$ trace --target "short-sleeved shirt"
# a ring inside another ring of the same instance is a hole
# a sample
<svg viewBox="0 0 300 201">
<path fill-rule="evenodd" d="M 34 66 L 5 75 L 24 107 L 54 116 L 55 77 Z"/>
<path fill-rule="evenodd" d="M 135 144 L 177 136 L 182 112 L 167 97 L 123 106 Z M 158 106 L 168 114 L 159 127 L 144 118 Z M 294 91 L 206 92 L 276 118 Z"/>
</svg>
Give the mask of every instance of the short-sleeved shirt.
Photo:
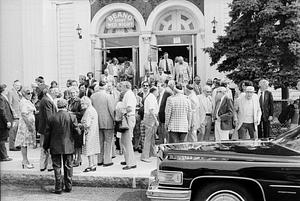
<svg viewBox="0 0 300 201">
<path fill-rule="evenodd" d="M 136 106 L 137 102 L 136 98 L 133 92 L 131 91 L 133 90 L 128 90 L 125 94 L 123 98 L 123 101 L 125 108 L 130 107 L 132 108 L 132 111 L 127 114 L 129 115 L 135 115 Z"/>
<path fill-rule="evenodd" d="M 144 106 L 144 110 L 145 114 L 150 114 L 150 110 L 152 110 L 153 108 L 153 112 L 156 116 L 158 113 L 159 109 L 157 100 L 155 96 L 153 95 L 155 94 L 150 93 L 145 100 Z"/>
</svg>

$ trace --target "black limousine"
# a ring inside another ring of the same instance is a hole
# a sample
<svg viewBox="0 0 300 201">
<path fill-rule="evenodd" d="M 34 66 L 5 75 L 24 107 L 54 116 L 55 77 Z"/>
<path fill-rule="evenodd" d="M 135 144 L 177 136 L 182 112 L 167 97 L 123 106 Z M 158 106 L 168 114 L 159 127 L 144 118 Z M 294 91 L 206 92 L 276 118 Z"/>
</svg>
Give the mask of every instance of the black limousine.
<svg viewBox="0 0 300 201">
<path fill-rule="evenodd" d="M 171 200 L 184 201 L 188 200 L 199 201 L 300 201 L 300 127 L 290 130 L 283 134 L 272 140 L 238 141 L 204 142 L 172 144 L 159 145 L 158 160 L 158 166 L 157 170 L 152 172 L 147 193 L 147 197 L 153 201 L 164 200 L 162 201 Z"/>
</svg>

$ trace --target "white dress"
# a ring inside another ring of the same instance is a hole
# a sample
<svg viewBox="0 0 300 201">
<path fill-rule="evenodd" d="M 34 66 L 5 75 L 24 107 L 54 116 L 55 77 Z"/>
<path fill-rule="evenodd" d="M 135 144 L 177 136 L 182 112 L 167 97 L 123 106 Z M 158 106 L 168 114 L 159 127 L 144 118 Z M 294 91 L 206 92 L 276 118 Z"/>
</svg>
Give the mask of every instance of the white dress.
<svg viewBox="0 0 300 201">
<path fill-rule="evenodd" d="M 87 108 L 81 120 L 82 125 L 83 123 L 84 129 L 84 137 L 83 154 L 87 156 L 95 155 L 96 154 L 100 153 L 100 149 L 99 130 L 98 119 L 98 115 L 94 107 L 92 106 L 91 106 Z"/>
</svg>

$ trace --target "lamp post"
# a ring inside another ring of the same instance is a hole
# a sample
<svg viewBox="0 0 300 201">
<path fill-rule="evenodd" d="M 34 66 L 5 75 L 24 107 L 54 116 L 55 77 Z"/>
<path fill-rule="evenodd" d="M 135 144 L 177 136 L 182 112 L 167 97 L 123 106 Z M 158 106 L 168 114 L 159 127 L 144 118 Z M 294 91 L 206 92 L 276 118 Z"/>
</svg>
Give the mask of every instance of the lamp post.
<svg viewBox="0 0 300 201">
<path fill-rule="evenodd" d="M 82 29 L 78 23 L 77 29 L 76 27 L 76 30 L 78 34 L 79 39 L 82 39 L 82 34 L 81 33 Z"/>
<path fill-rule="evenodd" d="M 215 16 L 212 22 L 211 22 L 213 26 L 212 33 L 216 33 L 216 24 L 218 23 L 215 18 Z"/>
</svg>

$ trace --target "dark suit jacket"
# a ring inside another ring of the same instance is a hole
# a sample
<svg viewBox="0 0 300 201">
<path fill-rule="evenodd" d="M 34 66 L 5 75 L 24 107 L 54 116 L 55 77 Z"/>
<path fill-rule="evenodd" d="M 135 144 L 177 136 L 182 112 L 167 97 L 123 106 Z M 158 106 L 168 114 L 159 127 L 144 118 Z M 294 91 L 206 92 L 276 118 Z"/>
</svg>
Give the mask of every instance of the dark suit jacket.
<svg viewBox="0 0 300 201">
<path fill-rule="evenodd" d="M 263 104 L 260 96 L 260 105 L 262 112 L 262 119 L 265 121 L 267 121 L 269 117 L 269 116 L 273 116 L 274 108 L 273 97 L 271 92 L 266 90 L 264 94 L 264 99 Z"/>
<path fill-rule="evenodd" d="M 164 123 L 165 123 L 165 112 L 166 104 L 168 97 L 172 96 L 173 94 L 170 88 L 169 87 L 167 88 L 166 89 L 163 94 L 160 107 L 159 106 L 159 111 L 158 115 L 159 119 L 159 122 Z"/>
<path fill-rule="evenodd" d="M 41 99 L 39 107 L 39 119 L 38 132 L 41 134 L 45 134 L 46 130 L 46 126 L 48 121 L 49 121 L 50 116 L 56 113 L 57 110 L 55 105 L 54 104 L 49 98 L 47 95 L 43 95 L 45 96 Z"/>
<path fill-rule="evenodd" d="M 226 96 L 225 96 L 220 104 L 221 104 L 219 109 L 218 112 L 218 116 L 220 117 L 221 121 L 221 129 L 224 130 L 229 130 L 233 129 L 233 112 L 234 108 L 233 105 L 233 101 L 229 98 Z"/>
<path fill-rule="evenodd" d="M 46 150 L 50 148 L 50 153 L 53 154 L 70 154 L 74 153 L 74 137 L 75 135 L 79 135 L 80 131 L 78 127 L 78 122 L 77 124 L 76 116 L 66 111 L 62 110 L 60 110 L 49 118 L 49 120 L 46 131 L 45 135 L 45 139 L 43 147 Z"/>
<path fill-rule="evenodd" d="M 9 103 L 6 98 L 2 95 L 0 93 L 0 141 L 4 141 L 7 140 L 8 134 L 7 122 L 11 122 L 12 125 L 13 119 L 13 113 Z"/>
</svg>

